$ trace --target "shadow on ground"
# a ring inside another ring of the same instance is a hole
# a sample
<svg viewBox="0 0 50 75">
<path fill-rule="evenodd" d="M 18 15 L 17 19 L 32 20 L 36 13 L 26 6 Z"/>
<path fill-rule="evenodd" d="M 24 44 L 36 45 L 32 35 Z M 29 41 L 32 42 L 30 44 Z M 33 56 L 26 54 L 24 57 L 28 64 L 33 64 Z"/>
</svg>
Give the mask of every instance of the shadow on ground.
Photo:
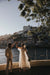
<svg viewBox="0 0 50 75">
<path fill-rule="evenodd" d="M 20 69 L 15 69 L 11 72 L 13 73 L 9 72 L 9 75 L 50 75 L 50 66 L 42 66 L 40 67 L 33 67 L 29 70 L 23 71 L 22 69 L 20 73 L 19 70 Z M 0 75 L 6 75 L 5 71 L 0 71 Z"/>
</svg>

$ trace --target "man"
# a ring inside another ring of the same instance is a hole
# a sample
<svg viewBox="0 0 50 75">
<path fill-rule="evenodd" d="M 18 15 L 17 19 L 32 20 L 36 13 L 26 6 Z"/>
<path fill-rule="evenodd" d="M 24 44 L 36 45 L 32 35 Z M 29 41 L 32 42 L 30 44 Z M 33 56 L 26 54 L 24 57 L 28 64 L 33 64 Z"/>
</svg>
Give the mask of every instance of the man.
<svg viewBox="0 0 50 75">
<path fill-rule="evenodd" d="M 9 64 L 10 62 L 11 66 L 10 68 L 12 72 L 12 57 L 13 59 L 12 50 L 13 46 L 14 48 L 15 43 L 11 44 L 12 43 L 9 43 L 7 48 L 5 52 L 5 55 L 7 59 L 7 63 L 6 70 L 6 74 L 8 75 Z"/>
</svg>

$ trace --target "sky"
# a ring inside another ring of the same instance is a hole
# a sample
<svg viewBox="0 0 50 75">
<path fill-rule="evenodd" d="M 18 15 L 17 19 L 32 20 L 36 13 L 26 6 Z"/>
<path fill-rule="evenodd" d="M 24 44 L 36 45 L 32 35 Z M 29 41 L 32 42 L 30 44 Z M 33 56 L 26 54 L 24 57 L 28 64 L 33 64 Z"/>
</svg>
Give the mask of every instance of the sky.
<svg viewBox="0 0 50 75">
<path fill-rule="evenodd" d="M 23 30 L 23 26 L 31 25 L 32 26 L 37 26 L 41 24 L 38 23 L 37 25 L 37 23 L 33 21 L 27 22 L 25 18 L 20 16 L 20 12 L 18 8 L 18 7 L 20 3 L 20 2 L 16 0 L 12 0 L 8 2 L 8 0 L 0 0 L 0 35 L 11 34 L 12 34 L 21 30 Z"/>
</svg>

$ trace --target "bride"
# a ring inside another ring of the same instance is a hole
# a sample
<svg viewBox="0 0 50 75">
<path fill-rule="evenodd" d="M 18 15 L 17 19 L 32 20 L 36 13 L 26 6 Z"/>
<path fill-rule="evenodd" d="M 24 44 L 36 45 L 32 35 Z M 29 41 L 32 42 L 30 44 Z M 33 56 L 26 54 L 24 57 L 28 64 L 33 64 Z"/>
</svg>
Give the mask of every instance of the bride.
<svg viewBox="0 0 50 75">
<path fill-rule="evenodd" d="M 16 49 L 17 47 L 20 53 L 19 56 L 19 68 L 24 69 L 29 68 L 27 69 L 31 68 L 28 55 L 27 53 L 26 44 L 25 46 L 22 42 L 21 47 L 18 47 L 16 43 Z"/>
</svg>

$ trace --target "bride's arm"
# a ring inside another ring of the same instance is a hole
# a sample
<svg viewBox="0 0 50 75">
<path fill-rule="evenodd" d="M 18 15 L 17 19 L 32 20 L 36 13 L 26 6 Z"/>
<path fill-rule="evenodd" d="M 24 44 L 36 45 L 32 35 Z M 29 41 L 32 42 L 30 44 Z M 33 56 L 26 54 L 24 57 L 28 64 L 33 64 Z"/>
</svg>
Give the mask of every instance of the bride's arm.
<svg viewBox="0 0 50 75">
<path fill-rule="evenodd" d="M 16 48 L 21 49 L 21 47 L 18 47 L 18 43 L 16 43 Z"/>
</svg>

